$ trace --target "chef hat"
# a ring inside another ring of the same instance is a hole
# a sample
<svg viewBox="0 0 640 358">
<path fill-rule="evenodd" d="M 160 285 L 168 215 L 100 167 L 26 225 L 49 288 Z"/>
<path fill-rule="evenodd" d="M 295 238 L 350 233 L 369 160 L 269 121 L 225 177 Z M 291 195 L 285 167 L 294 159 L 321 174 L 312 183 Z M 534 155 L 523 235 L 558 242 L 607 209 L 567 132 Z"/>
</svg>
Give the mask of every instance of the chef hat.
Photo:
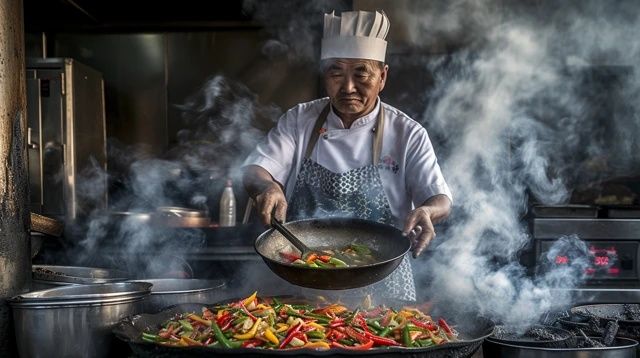
<svg viewBox="0 0 640 358">
<path fill-rule="evenodd" d="M 323 37 L 321 45 L 321 59 L 334 58 L 346 58 L 369 59 L 385 62 L 386 44 L 385 38 L 389 29 L 390 24 L 388 19 L 384 12 L 354 11 L 349 11 L 337 16 L 333 12 L 324 16 L 324 28 Z"/>
</svg>

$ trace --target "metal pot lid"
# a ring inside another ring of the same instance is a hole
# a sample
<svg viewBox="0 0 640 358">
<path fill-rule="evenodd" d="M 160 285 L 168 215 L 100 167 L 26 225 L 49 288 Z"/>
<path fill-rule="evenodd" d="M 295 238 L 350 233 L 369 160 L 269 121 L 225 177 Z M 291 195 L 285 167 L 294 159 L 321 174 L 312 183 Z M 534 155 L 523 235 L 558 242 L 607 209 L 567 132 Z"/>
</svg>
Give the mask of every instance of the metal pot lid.
<svg viewBox="0 0 640 358">
<path fill-rule="evenodd" d="M 151 295 L 178 294 L 202 292 L 217 289 L 221 289 L 225 286 L 225 282 L 221 280 L 191 279 L 179 279 L 168 278 L 164 279 L 144 279 L 128 281 L 129 282 L 143 282 L 150 283 L 153 285 L 151 289 Z"/>
<path fill-rule="evenodd" d="M 89 267 L 71 266 L 39 265 L 32 265 L 32 276 L 34 280 L 53 282 L 73 283 L 78 284 L 93 284 L 126 281 L 129 277 L 128 273 L 120 270 Z"/>
<path fill-rule="evenodd" d="M 31 292 L 13 297 L 8 300 L 11 305 L 16 307 L 25 306 L 57 306 L 116 303 L 134 300 L 141 299 L 150 294 L 152 284 L 145 282 L 121 282 L 119 283 L 111 283 L 88 285 L 74 285 Z"/>
</svg>

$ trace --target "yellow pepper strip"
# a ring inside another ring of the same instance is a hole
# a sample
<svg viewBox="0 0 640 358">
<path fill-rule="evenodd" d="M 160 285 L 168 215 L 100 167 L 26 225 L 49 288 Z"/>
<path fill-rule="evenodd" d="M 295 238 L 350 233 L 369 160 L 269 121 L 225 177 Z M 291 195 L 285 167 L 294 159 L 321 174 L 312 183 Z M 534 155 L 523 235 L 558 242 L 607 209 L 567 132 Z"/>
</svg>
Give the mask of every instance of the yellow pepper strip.
<svg viewBox="0 0 640 358">
<path fill-rule="evenodd" d="M 189 346 L 201 346 L 202 344 L 202 343 L 192 339 L 190 337 L 186 336 L 182 336 L 181 340 L 182 340 Z"/>
<path fill-rule="evenodd" d="M 270 329 L 266 329 L 264 332 L 264 337 L 277 346 L 279 345 L 279 341 L 278 339 Z"/>
<path fill-rule="evenodd" d="M 276 333 L 280 333 L 288 330 L 290 326 L 282 323 L 278 323 L 277 326 L 279 327 L 276 331 Z"/>
<path fill-rule="evenodd" d="M 324 331 L 325 329 L 326 328 L 315 322 L 307 322 L 306 324 L 309 326 L 313 327 L 321 331 Z"/>
<path fill-rule="evenodd" d="M 256 309 L 268 309 L 272 307 L 268 306 L 267 306 L 262 303 L 261 303 L 257 305 L 256 304 Z"/>
<path fill-rule="evenodd" d="M 244 305 L 247 306 L 252 302 L 254 301 L 257 295 L 257 291 L 256 290 L 253 294 L 246 298 L 243 302 Z"/>
<path fill-rule="evenodd" d="M 181 346 L 189 346 L 189 344 L 186 340 L 184 336 L 177 342 L 176 341 L 176 345 Z"/>
<path fill-rule="evenodd" d="M 241 334 L 235 334 L 234 336 L 236 339 L 245 340 L 253 338 L 256 334 L 258 327 L 262 321 L 262 318 L 258 318 L 251 328 L 247 333 Z"/>
<path fill-rule="evenodd" d="M 321 349 L 330 349 L 330 345 L 326 342 L 322 341 L 311 341 L 313 342 L 309 342 L 304 345 L 304 348 Z"/>
<path fill-rule="evenodd" d="M 201 323 L 205 325 L 210 327 L 212 324 L 213 323 L 209 320 L 204 319 L 194 314 L 189 314 L 187 317 L 193 320 Z"/>
</svg>

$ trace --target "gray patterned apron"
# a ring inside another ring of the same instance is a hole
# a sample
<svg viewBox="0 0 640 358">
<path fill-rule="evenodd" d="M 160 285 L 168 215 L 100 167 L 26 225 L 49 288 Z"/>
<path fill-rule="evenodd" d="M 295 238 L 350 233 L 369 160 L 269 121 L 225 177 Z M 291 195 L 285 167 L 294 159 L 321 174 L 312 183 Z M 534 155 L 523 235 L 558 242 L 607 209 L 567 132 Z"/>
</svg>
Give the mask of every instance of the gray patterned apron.
<svg viewBox="0 0 640 358">
<path fill-rule="evenodd" d="M 384 118 L 384 110 L 381 106 L 374 129 L 373 150 L 373 164 L 350 170 L 344 173 L 334 173 L 310 159 L 311 153 L 316 144 L 329 112 L 329 103 L 323 110 L 316 121 L 313 131 L 306 150 L 304 159 L 297 177 L 292 197 L 289 203 L 288 216 L 291 220 L 313 217 L 351 217 L 370 220 L 393 225 L 393 218 L 388 199 L 383 188 L 377 165 L 379 161 L 382 145 Z M 410 301 L 415 301 L 416 294 L 411 265 L 406 255 L 399 266 L 390 276 L 379 282 L 358 290 L 362 293 L 374 293 L 379 296 Z"/>
</svg>

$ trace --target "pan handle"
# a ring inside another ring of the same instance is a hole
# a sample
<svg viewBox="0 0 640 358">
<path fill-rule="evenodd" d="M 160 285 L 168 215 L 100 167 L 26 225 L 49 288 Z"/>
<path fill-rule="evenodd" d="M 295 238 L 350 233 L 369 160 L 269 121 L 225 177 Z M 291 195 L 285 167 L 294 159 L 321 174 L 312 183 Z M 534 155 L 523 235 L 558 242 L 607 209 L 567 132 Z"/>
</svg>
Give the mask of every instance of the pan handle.
<svg viewBox="0 0 640 358">
<path fill-rule="evenodd" d="M 294 235 L 277 219 L 272 215 L 271 225 L 279 232 L 297 248 L 303 254 L 300 256 L 303 256 L 311 250 Z"/>
</svg>

